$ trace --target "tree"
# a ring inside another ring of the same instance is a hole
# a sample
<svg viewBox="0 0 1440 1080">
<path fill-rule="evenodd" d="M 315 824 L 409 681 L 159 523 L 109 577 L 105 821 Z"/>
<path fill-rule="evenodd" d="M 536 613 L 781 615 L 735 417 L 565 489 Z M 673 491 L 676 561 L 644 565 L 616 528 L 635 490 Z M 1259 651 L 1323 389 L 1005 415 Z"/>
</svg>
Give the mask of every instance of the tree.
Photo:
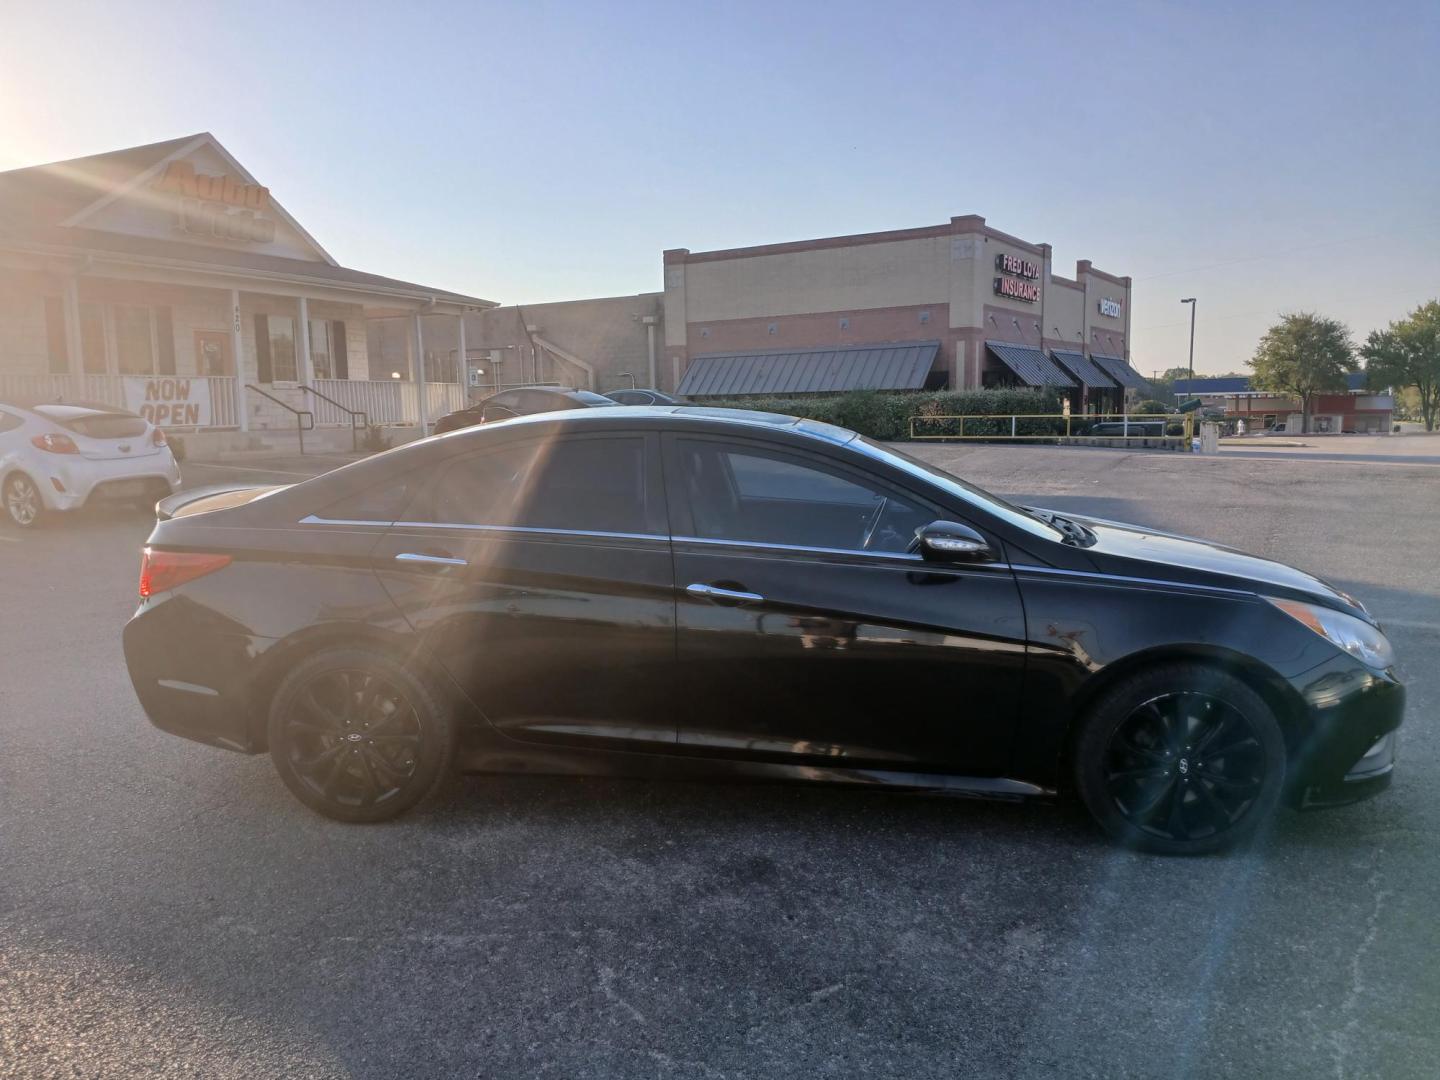
<svg viewBox="0 0 1440 1080">
<path fill-rule="evenodd" d="M 1286 313 L 1261 339 L 1253 358 L 1248 363 L 1254 372 L 1252 383 L 1257 389 L 1292 394 L 1301 401 L 1302 431 L 1308 431 L 1311 399 L 1317 393 L 1346 391 L 1348 375 L 1358 369 L 1348 328 L 1341 322 L 1312 313 Z"/>
<path fill-rule="evenodd" d="M 1373 391 L 1388 387 L 1414 387 L 1418 395 L 1421 415 L 1427 431 L 1434 431 L 1440 404 L 1440 301 L 1433 300 L 1418 307 L 1403 320 L 1390 323 L 1388 329 L 1372 331 L 1361 351 L 1366 360 L 1367 383 Z"/>
</svg>

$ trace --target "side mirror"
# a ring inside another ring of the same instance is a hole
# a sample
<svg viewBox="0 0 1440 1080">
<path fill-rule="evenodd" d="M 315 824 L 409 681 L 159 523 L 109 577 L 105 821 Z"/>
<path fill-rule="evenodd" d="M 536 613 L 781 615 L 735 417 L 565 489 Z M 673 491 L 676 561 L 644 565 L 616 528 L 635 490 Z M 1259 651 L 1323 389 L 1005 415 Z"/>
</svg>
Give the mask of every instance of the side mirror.
<svg viewBox="0 0 1440 1080">
<path fill-rule="evenodd" d="M 939 520 L 921 527 L 917 531 L 912 550 L 917 550 L 926 561 L 953 563 L 981 562 L 993 560 L 995 555 L 985 538 L 968 526 L 950 521 Z"/>
</svg>

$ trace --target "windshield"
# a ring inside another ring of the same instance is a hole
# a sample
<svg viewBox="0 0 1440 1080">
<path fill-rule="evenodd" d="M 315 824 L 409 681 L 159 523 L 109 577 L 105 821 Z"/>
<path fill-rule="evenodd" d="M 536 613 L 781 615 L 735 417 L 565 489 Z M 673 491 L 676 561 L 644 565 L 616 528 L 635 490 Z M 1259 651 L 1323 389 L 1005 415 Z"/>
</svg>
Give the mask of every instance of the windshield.
<svg viewBox="0 0 1440 1080">
<path fill-rule="evenodd" d="M 869 456 L 889 462 L 938 486 L 952 494 L 991 513 L 1008 523 L 1033 535 L 1051 540 L 1064 539 L 1067 534 L 1063 529 L 1025 509 L 962 479 L 933 464 L 890 445 L 863 436 L 851 441 L 850 446 L 861 447 Z"/>
</svg>

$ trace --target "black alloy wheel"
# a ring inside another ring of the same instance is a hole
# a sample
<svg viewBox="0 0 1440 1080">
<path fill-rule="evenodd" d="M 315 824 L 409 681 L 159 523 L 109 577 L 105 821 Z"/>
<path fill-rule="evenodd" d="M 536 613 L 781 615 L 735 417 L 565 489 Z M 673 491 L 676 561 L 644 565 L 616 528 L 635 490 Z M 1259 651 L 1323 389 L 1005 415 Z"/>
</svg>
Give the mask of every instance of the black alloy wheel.
<svg viewBox="0 0 1440 1080">
<path fill-rule="evenodd" d="M 1247 838 L 1272 813 L 1284 783 L 1285 743 L 1272 712 L 1255 691 L 1233 676 L 1198 665 L 1176 665 L 1141 673 L 1123 682 L 1098 702 L 1076 747 L 1077 785 L 1087 806 L 1107 831 L 1128 845 L 1163 853 L 1188 854 L 1219 850 Z"/>
<path fill-rule="evenodd" d="M 3 503 L 9 519 L 16 525 L 22 528 L 33 528 L 38 526 L 44 518 L 46 512 L 43 499 L 33 480 L 26 474 L 17 472 L 12 474 L 5 482 L 3 490 Z"/>
<path fill-rule="evenodd" d="M 434 793 L 448 774 L 453 754 L 453 726 L 438 694 L 427 682 L 378 652 L 367 649 L 339 649 L 322 652 L 303 663 L 285 679 L 274 698 L 269 723 L 271 757 L 286 786 L 305 804 L 325 816 L 348 822 L 377 822 L 397 817 Z"/>
</svg>

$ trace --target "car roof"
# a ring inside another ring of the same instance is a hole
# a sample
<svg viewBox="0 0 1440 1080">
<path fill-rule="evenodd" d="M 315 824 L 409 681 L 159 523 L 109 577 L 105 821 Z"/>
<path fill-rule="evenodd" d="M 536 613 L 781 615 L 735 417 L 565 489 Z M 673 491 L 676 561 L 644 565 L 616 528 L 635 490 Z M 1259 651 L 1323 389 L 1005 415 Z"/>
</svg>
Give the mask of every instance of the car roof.
<svg viewBox="0 0 1440 1080">
<path fill-rule="evenodd" d="M 697 426 L 721 424 L 739 429 L 747 428 L 768 431 L 783 430 L 843 446 L 859 437 L 856 432 L 833 425 L 788 415 L 757 411 L 690 405 L 656 405 L 634 406 L 617 404 L 613 408 L 572 410 L 525 415 L 489 423 L 482 427 L 463 429 L 435 437 L 441 439 L 516 430 L 533 425 L 623 424 L 625 420 L 650 421 L 637 426 L 653 427 L 657 421 Z"/>
</svg>

